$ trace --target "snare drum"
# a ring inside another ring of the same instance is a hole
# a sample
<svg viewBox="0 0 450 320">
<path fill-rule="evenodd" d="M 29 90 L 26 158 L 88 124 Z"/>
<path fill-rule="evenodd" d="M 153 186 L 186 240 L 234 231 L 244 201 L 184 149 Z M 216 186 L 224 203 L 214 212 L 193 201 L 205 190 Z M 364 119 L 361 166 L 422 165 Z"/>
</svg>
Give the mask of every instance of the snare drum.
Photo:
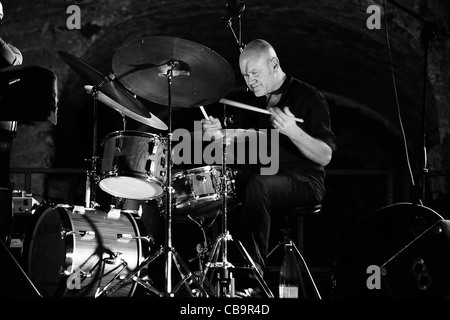
<svg viewBox="0 0 450 320">
<path fill-rule="evenodd" d="M 66 297 L 94 297 L 97 291 L 117 285 L 119 281 L 135 269 L 145 258 L 148 254 L 149 248 L 147 241 L 143 241 L 145 229 L 139 217 L 126 212 L 114 211 L 107 213 L 91 208 L 64 206 L 58 206 L 44 212 L 38 219 L 33 231 L 28 252 L 28 273 L 30 278 L 42 295 L 49 298 Z M 127 281 L 110 295 L 128 297 L 133 295 L 137 284 L 133 281 Z"/>
<path fill-rule="evenodd" d="M 176 172 L 172 176 L 172 185 L 174 192 L 172 201 L 173 205 L 173 216 L 175 220 L 184 220 L 189 217 L 200 217 L 214 215 L 218 213 L 222 208 L 222 185 L 221 180 L 222 170 L 222 166 L 207 166 L 203 167 Z M 227 208 L 231 210 L 238 204 L 237 196 L 235 188 L 235 179 L 233 171 L 227 167 L 225 179 L 227 190 Z"/>
<path fill-rule="evenodd" d="M 99 184 L 100 188 L 113 196 L 127 199 L 140 200 L 151 200 L 162 196 L 167 177 L 167 165 L 166 161 L 167 145 L 167 139 L 159 137 L 154 134 L 128 130 L 129 131 L 117 131 L 107 135 L 102 143 L 103 151 L 103 155 L 101 169 L 101 178 Z"/>
</svg>

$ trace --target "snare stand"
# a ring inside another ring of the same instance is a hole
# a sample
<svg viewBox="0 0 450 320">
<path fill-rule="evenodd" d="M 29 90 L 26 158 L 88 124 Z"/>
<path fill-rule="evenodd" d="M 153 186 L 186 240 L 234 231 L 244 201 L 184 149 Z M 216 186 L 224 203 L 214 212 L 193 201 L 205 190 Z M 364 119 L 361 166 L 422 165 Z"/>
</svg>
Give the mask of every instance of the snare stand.
<svg viewBox="0 0 450 320">
<path fill-rule="evenodd" d="M 223 151 L 222 156 L 222 173 L 221 177 L 222 189 L 222 232 L 218 237 L 213 245 L 213 249 L 205 266 L 202 278 L 202 282 L 204 282 L 209 269 L 210 268 L 216 268 L 220 269 L 220 273 L 217 274 L 217 284 L 216 289 L 218 297 L 235 297 L 235 282 L 232 274 L 229 269 L 237 268 L 228 261 L 228 241 L 234 242 L 233 238 L 228 229 L 227 204 L 226 166 L 226 151 L 227 147 L 226 134 L 227 121 L 226 114 L 226 106 L 224 105 L 224 133 L 222 144 Z M 245 269 L 251 269 L 268 298 L 273 298 L 274 296 L 256 266 L 253 260 L 250 256 L 241 242 L 238 239 L 235 243 L 239 251 L 242 256 L 250 266 L 246 265 L 242 267 Z M 221 254 L 222 261 L 217 262 L 220 252 Z M 215 274 L 214 270 L 211 275 L 211 280 Z"/>
</svg>

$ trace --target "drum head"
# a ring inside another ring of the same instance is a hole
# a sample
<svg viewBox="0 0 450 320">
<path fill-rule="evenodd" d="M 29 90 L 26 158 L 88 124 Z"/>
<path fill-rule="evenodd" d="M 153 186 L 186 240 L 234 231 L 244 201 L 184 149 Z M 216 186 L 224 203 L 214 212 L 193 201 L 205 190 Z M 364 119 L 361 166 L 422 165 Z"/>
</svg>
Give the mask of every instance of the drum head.
<svg viewBox="0 0 450 320">
<path fill-rule="evenodd" d="M 65 289 L 65 284 L 60 273 L 62 267 L 66 265 L 65 256 L 66 249 L 65 242 L 61 240 L 61 226 L 71 230 L 70 222 L 65 214 L 65 211 L 62 212 L 55 209 L 48 211 L 41 215 L 36 224 L 32 237 L 29 254 L 28 264 L 29 276 L 44 297 L 54 297 L 61 296 Z"/>
<path fill-rule="evenodd" d="M 423 206 L 409 203 L 398 203 L 374 211 L 359 221 L 343 239 L 338 261 L 336 265 L 335 276 L 336 285 L 334 296 L 339 299 L 357 299 L 390 298 L 387 290 L 369 290 L 366 282 L 369 276 L 367 269 L 370 265 L 382 266 L 407 246 L 430 228 L 443 219 L 438 213 L 431 209 Z"/>
<path fill-rule="evenodd" d="M 135 200 L 152 200 L 160 197 L 163 193 L 163 188 L 162 183 L 158 183 L 155 181 L 149 181 L 148 179 L 140 177 L 120 176 L 115 176 L 113 177 L 105 178 L 99 182 L 99 185 L 102 190 L 116 197 Z"/>
</svg>

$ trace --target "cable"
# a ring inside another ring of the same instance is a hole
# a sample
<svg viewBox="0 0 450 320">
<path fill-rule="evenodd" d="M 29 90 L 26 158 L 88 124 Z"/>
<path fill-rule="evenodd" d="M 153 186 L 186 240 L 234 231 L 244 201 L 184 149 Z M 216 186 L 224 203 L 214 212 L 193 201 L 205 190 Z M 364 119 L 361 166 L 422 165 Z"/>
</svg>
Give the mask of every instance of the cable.
<svg viewBox="0 0 450 320">
<path fill-rule="evenodd" d="M 391 50 L 390 46 L 388 28 L 387 17 L 386 0 L 383 1 L 384 8 L 384 12 L 385 32 L 387 48 L 388 48 L 390 68 L 396 102 L 397 111 L 400 125 L 402 134 L 405 152 L 407 163 L 408 169 L 410 176 L 411 182 L 416 192 L 416 187 L 414 178 L 410 162 L 408 150 L 407 141 L 403 125 L 400 108 L 395 78 Z M 418 197 L 419 204 L 423 206 L 422 200 Z"/>
</svg>

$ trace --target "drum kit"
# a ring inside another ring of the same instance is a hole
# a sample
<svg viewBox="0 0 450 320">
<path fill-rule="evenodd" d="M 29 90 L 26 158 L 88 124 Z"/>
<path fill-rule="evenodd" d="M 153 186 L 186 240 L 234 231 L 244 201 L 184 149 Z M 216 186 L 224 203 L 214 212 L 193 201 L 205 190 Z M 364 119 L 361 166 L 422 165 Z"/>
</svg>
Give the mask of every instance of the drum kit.
<svg viewBox="0 0 450 320">
<path fill-rule="evenodd" d="M 226 60 L 210 49 L 194 42 L 174 37 L 153 36 L 128 42 L 114 53 L 112 64 L 114 73 L 106 76 L 82 60 L 68 53 L 59 51 L 59 56 L 88 82 L 84 88 L 94 101 L 93 148 L 90 168 L 87 172 L 85 206 L 62 205 L 46 208 L 35 225 L 28 255 L 30 278 L 45 295 L 114 297 L 133 295 L 137 283 L 159 296 L 174 297 L 184 286 L 190 296 L 229 296 L 234 289 L 230 287 L 230 281 L 223 287 L 224 280 L 230 277 L 227 256 L 227 241 L 233 241 L 227 227 L 227 211 L 239 205 L 235 188 L 235 173 L 226 165 L 227 131 L 223 129 L 223 164 L 178 171 L 172 174 L 172 107 L 190 108 L 201 107 L 219 101 L 234 86 L 234 72 Z M 192 220 L 200 221 L 209 216 L 223 216 L 222 235 L 217 238 L 206 269 L 218 269 L 217 286 L 206 279 L 206 272 L 200 275 L 191 271 L 172 246 L 173 212 L 180 221 Z M 165 222 L 165 245 L 150 256 L 150 247 L 154 239 L 144 231 L 139 214 L 112 207 L 108 213 L 99 210 L 96 198 L 96 186 L 114 197 L 137 200 L 156 200 Z M 97 151 L 97 106 L 99 101 L 119 112 L 123 119 L 123 130 L 110 133 L 103 140 L 101 161 Z M 148 276 L 148 268 L 160 255 L 165 257 L 164 290 L 158 290 Z M 135 95 L 169 108 L 167 125 L 153 114 L 137 99 Z M 167 132 L 166 136 L 126 129 L 126 118 L 131 118 L 153 128 Z M 256 273 L 266 292 L 271 296 L 270 291 L 240 242 L 238 246 L 250 266 Z M 175 265 L 180 280 L 177 284 L 173 283 Z M 219 261 L 219 250 L 223 261 Z"/>
</svg>

